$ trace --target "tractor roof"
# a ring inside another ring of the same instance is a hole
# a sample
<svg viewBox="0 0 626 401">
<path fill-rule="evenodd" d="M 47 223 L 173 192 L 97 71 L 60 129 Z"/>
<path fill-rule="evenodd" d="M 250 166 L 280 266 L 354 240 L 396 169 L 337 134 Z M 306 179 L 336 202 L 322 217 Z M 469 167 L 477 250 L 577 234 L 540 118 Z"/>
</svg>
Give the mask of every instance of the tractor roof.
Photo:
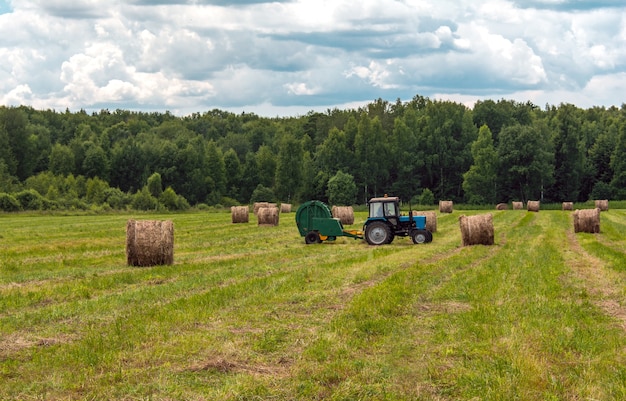
<svg viewBox="0 0 626 401">
<path fill-rule="evenodd" d="M 374 202 L 390 202 L 397 201 L 400 199 L 397 197 L 388 197 L 387 196 L 383 197 L 371 198 L 369 202 L 371 203 Z"/>
</svg>

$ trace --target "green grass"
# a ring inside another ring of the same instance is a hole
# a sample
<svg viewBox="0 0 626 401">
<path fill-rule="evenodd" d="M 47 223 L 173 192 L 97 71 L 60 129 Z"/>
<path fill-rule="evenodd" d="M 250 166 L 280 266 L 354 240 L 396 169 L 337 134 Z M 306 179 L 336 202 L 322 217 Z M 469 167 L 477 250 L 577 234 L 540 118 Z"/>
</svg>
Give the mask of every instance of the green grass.
<svg viewBox="0 0 626 401">
<path fill-rule="evenodd" d="M 614 209 L 601 214 L 601 234 L 574 234 L 571 213 L 558 210 L 494 212 L 495 246 L 461 247 L 458 215 L 486 213 L 476 209 L 438 215 L 438 229 L 431 244 L 413 245 L 408 238 L 398 238 L 390 245 L 375 247 L 347 238 L 316 245 L 305 245 L 296 228 L 293 214 L 281 215 L 279 227 L 258 227 L 253 214 L 249 224 L 231 224 L 229 213 L 66 216 L 0 215 L 0 399 L 47 399 L 258 400 L 262 399 L 397 400 L 626 399 L 626 243 L 626 210 Z M 125 223 L 132 217 L 175 221 L 175 265 L 140 268 L 125 265 Z M 366 212 L 357 210 L 355 229 L 365 220 Z"/>
</svg>

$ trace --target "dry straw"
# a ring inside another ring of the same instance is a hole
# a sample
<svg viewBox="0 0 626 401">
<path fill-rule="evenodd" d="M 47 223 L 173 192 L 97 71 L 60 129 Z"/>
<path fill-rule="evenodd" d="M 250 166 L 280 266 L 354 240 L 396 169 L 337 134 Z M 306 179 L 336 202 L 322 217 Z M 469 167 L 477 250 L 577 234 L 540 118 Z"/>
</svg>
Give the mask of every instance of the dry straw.
<svg viewBox="0 0 626 401">
<path fill-rule="evenodd" d="M 496 210 L 508 210 L 508 204 L 506 203 L 500 203 L 496 205 Z"/>
<path fill-rule="evenodd" d="M 600 233 L 600 208 L 595 208 L 593 209 L 586 209 L 576 210 L 573 215 L 574 227 L 574 232 L 576 233 L 580 232 L 591 233 Z"/>
<path fill-rule="evenodd" d="M 278 226 L 279 222 L 279 211 L 277 207 L 263 207 L 258 210 L 257 217 L 258 221 L 258 225 L 263 226 Z"/>
<path fill-rule="evenodd" d="M 609 209 L 609 201 L 607 200 L 595 200 L 595 207 L 600 209 L 600 211 L 608 211 Z"/>
<path fill-rule="evenodd" d="M 432 233 L 435 233 L 437 230 L 437 215 L 435 211 L 413 211 L 413 216 L 425 216 L 426 218 L 426 229 Z"/>
<path fill-rule="evenodd" d="M 487 214 L 470 216 L 463 215 L 459 217 L 459 221 L 462 238 L 462 246 L 479 245 L 494 245 L 494 234 L 493 217 L 491 213 Z"/>
<path fill-rule="evenodd" d="M 354 212 L 352 206 L 333 206 L 331 210 L 332 216 L 333 218 L 337 218 L 341 221 L 342 225 L 350 225 L 354 224 Z"/>
<path fill-rule="evenodd" d="M 524 208 L 523 202 L 515 201 L 513 203 L 512 201 L 512 206 L 513 210 L 523 210 Z"/>
<path fill-rule="evenodd" d="M 452 213 L 453 211 L 453 201 L 439 201 L 439 209 L 440 213 Z"/>
<path fill-rule="evenodd" d="M 172 221 L 163 221 L 145 220 L 141 221 L 133 220 L 128 220 L 126 230 L 126 248 L 127 264 L 131 266 L 144 266 L 167 265 L 173 264 L 174 227 Z"/>
<path fill-rule="evenodd" d="M 540 201 L 530 201 L 530 199 L 527 203 L 527 210 L 531 212 L 539 212 L 540 208 Z"/>
<path fill-rule="evenodd" d="M 248 223 L 249 221 L 249 207 L 247 206 L 232 206 L 231 209 L 231 217 L 232 223 Z"/>
<path fill-rule="evenodd" d="M 259 209 L 266 207 L 269 207 L 269 203 L 267 202 L 255 202 L 253 205 L 253 212 L 256 216 L 258 213 Z"/>
<path fill-rule="evenodd" d="M 292 205 L 287 203 L 281 203 L 280 208 L 280 213 L 291 213 L 292 209 Z"/>
<path fill-rule="evenodd" d="M 562 205 L 562 210 L 565 211 L 569 211 L 573 210 L 573 202 L 563 202 Z"/>
</svg>

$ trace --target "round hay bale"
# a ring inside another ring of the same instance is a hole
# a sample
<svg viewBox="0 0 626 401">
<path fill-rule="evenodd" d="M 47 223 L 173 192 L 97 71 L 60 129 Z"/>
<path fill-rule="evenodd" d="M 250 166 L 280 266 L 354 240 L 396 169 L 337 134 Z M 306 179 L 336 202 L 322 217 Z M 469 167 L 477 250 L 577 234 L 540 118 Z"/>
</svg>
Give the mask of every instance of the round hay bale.
<svg viewBox="0 0 626 401">
<path fill-rule="evenodd" d="M 580 232 L 591 233 L 600 233 L 600 208 L 595 208 L 593 209 L 586 209 L 576 210 L 573 215 L 574 225 L 574 232 L 576 233 Z"/>
<path fill-rule="evenodd" d="M 291 213 L 292 209 L 292 205 L 290 204 L 285 203 L 281 203 L 280 208 L 280 213 Z"/>
<path fill-rule="evenodd" d="M 354 224 L 354 212 L 352 206 L 333 206 L 331 209 L 331 213 L 333 218 L 338 218 L 343 225 L 350 225 Z"/>
<path fill-rule="evenodd" d="M 247 206 L 232 206 L 231 209 L 231 217 L 232 223 L 248 223 L 249 221 L 249 207 Z"/>
<path fill-rule="evenodd" d="M 439 209 L 440 213 L 452 213 L 453 211 L 453 201 L 439 201 Z"/>
<path fill-rule="evenodd" d="M 259 209 L 270 206 L 268 202 L 255 202 L 253 205 L 253 212 L 256 216 L 258 213 Z"/>
<path fill-rule="evenodd" d="M 513 203 L 512 201 L 512 206 L 513 210 L 523 210 L 524 208 L 523 202 L 518 202 L 514 201 Z"/>
<path fill-rule="evenodd" d="M 493 217 L 491 213 L 487 214 L 470 216 L 463 215 L 459 217 L 460 228 L 462 236 L 462 246 L 479 245 L 494 245 L 494 234 Z"/>
<path fill-rule="evenodd" d="M 562 205 L 562 210 L 565 211 L 569 211 L 573 210 L 573 202 L 563 202 Z"/>
<path fill-rule="evenodd" d="M 595 200 L 595 207 L 600 209 L 600 211 L 608 211 L 609 209 L 609 201 L 607 200 Z"/>
<path fill-rule="evenodd" d="M 435 211 L 413 211 L 413 216 L 425 216 L 426 218 L 426 229 L 432 233 L 435 233 L 437 230 L 437 215 Z"/>
<path fill-rule="evenodd" d="M 258 220 L 258 225 L 263 226 L 278 226 L 279 222 L 279 211 L 277 207 L 263 207 L 258 210 L 257 216 Z"/>
<path fill-rule="evenodd" d="M 531 212 L 539 212 L 540 208 L 540 201 L 530 201 L 530 199 L 527 203 L 527 210 Z"/>
<path fill-rule="evenodd" d="M 496 205 L 496 210 L 508 210 L 508 204 L 506 203 L 500 203 Z"/>
<path fill-rule="evenodd" d="M 145 220 L 141 221 L 133 220 L 128 220 L 126 228 L 126 248 L 127 264 L 130 266 L 144 266 L 167 265 L 173 264 L 174 228 L 172 221 L 163 221 Z"/>
</svg>

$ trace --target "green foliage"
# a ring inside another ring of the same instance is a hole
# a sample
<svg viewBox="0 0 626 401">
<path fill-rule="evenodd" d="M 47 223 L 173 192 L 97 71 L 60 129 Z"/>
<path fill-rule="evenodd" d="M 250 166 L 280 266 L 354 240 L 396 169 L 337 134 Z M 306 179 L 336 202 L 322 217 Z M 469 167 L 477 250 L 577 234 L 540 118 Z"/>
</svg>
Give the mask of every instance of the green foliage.
<svg viewBox="0 0 626 401">
<path fill-rule="evenodd" d="M 281 143 L 277 158 L 275 184 L 275 193 L 277 198 L 291 202 L 300 189 L 302 184 L 302 165 L 303 151 L 301 143 L 293 136 L 289 135 L 284 138 Z"/>
<path fill-rule="evenodd" d="M 7 193 L 0 193 L 0 210 L 7 212 L 15 212 L 21 210 L 21 205 L 19 201 L 12 195 Z"/>
<path fill-rule="evenodd" d="M 416 199 L 418 204 L 423 205 L 434 205 L 435 203 L 435 197 L 433 192 L 428 188 L 424 188 L 421 193 Z"/>
<path fill-rule="evenodd" d="M 282 200 L 327 199 L 328 180 L 339 171 L 352 175 L 358 191 L 356 202 L 363 203 L 371 196 L 387 193 L 410 199 L 422 188 L 430 188 L 438 198 L 484 204 L 518 199 L 543 197 L 543 201 L 586 200 L 594 192 L 608 193 L 601 182 L 610 184 L 612 198 L 626 198 L 623 158 L 625 115 L 623 108 L 593 108 L 585 110 L 569 105 L 549 106 L 542 110 L 532 104 L 505 100 L 477 102 L 472 110 L 456 102 L 436 101 L 418 95 L 406 102 L 378 99 L 356 110 L 330 110 L 297 117 L 264 118 L 248 113 L 237 114 L 215 110 L 180 118 L 171 114 L 104 110 L 100 113 L 40 111 L 27 107 L 0 107 L 0 191 L 13 194 L 22 189 L 33 188 L 55 203 L 44 207 L 61 207 L 87 201 L 87 179 L 98 178 L 127 194 L 134 194 L 144 186 L 152 173 L 161 174 L 161 188 L 169 186 L 191 204 L 219 204 L 224 196 L 246 204 L 258 185 L 269 188 Z M 493 171 L 485 161 L 492 158 L 472 152 L 472 145 L 478 145 L 478 128 L 484 125 L 491 130 L 493 143 L 478 147 L 496 149 L 498 157 L 497 181 L 493 184 Z M 71 176 L 76 181 L 63 183 L 62 179 Z"/>
<path fill-rule="evenodd" d="M 159 205 L 158 199 L 153 196 L 145 185 L 141 190 L 136 192 L 131 202 L 131 207 L 136 210 L 142 210 L 146 211 L 153 210 L 157 210 Z"/>
<path fill-rule="evenodd" d="M 327 191 L 329 203 L 333 205 L 352 205 L 356 202 L 357 188 L 353 176 L 339 170 L 328 182 L 328 187 Z"/>
<path fill-rule="evenodd" d="M 259 184 L 255 189 L 252 194 L 249 203 L 259 202 L 276 202 L 276 197 L 272 189 Z"/>
<path fill-rule="evenodd" d="M 153 197 L 158 198 L 160 197 L 163 192 L 162 181 L 161 175 L 159 173 L 155 172 L 148 178 L 147 182 L 147 186 L 150 193 Z"/>
<path fill-rule="evenodd" d="M 189 203 L 181 196 L 176 194 L 172 187 L 167 187 L 161 194 L 158 200 L 167 210 L 174 211 L 188 210 L 190 207 Z"/>
<path fill-rule="evenodd" d="M 22 209 L 27 210 L 42 210 L 45 204 L 44 199 L 39 192 L 33 189 L 28 189 L 19 192 L 15 194 L 15 198 L 20 204 Z"/>
<path fill-rule="evenodd" d="M 498 162 L 498 156 L 493 143 L 492 133 L 485 124 L 480 128 L 477 140 L 472 143 L 471 147 L 471 151 L 474 162 L 463 176 L 463 188 L 467 199 L 470 204 L 494 204 L 497 200 L 496 184 L 497 180 Z"/>
</svg>

